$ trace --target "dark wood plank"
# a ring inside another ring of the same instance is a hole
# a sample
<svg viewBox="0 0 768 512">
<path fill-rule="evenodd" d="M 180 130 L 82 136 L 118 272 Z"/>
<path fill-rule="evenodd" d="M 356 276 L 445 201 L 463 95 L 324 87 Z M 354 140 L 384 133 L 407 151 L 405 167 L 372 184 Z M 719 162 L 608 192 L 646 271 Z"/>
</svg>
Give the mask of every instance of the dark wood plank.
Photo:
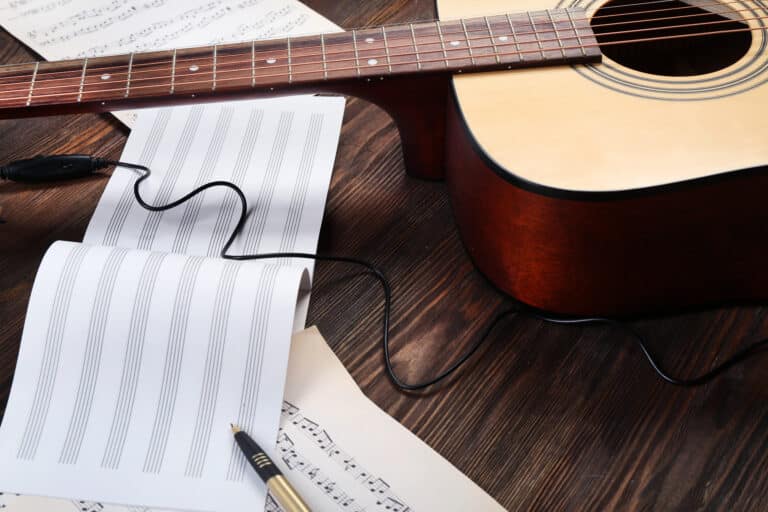
<svg viewBox="0 0 768 512">
<path fill-rule="evenodd" d="M 380 293 L 371 280 L 339 265 L 319 263 L 310 316 L 369 397 L 408 427 L 511 510 L 762 510 L 768 496 L 768 439 L 767 360 L 750 362 L 709 386 L 691 391 L 663 384 L 651 371 L 636 348 L 621 333 L 601 328 L 562 328 L 527 319 L 506 320 L 467 368 L 450 384 L 421 397 L 398 393 L 384 375 L 379 343 Z M 357 99 L 349 102 L 321 237 L 321 251 L 363 256 L 384 268 L 394 283 L 393 340 L 396 368 L 404 378 L 415 381 L 447 367 L 504 306 L 506 301 L 473 268 L 457 236 L 443 183 L 421 181 L 406 177 L 394 124 L 381 110 Z M 45 249 L 55 240 L 80 240 L 107 179 L 98 178 L 53 189 L 0 183 L 0 296 L 0 411 L 7 400 L 32 280 Z M 698 373 L 768 330 L 768 317 L 763 307 L 721 309 L 635 323 L 651 339 L 669 368 L 680 374 Z M 84 115 L 0 122 L 0 162 L 52 152 L 91 152 L 113 158 L 119 155 L 127 134 L 106 116 Z M 431 1 L 389 1 L 317 0 L 306 2 L 341 26 L 350 27 L 432 18 L 435 12 Z M 23 62 L 34 57 L 4 32 L 0 32 L 0 63 Z"/>
</svg>

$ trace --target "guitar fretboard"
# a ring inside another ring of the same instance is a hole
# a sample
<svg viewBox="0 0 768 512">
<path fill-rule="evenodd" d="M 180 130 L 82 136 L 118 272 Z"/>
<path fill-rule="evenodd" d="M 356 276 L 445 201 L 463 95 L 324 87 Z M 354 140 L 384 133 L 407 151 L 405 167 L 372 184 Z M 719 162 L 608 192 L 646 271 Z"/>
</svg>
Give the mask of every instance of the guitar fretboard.
<svg viewBox="0 0 768 512">
<path fill-rule="evenodd" d="M 324 83 L 351 79 L 382 80 L 391 76 L 443 72 L 457 73 L 600 60 L 600 49 L 582 9 L 560 9 L 510 15 L 501 15 L 451 21 L 425 22 L 281 39 L 55 62 L 41 62 L 0 67 L 0 113 L 60 105 L 86 105 L 102 107 L 130 105 L 132 100 L 156 99 L 169 102 L 225 93 L 242 93 L 251 90 L 268 92 L 293 86 L 297 88 L 316 85 L 320 91 Z"/>
</svg>

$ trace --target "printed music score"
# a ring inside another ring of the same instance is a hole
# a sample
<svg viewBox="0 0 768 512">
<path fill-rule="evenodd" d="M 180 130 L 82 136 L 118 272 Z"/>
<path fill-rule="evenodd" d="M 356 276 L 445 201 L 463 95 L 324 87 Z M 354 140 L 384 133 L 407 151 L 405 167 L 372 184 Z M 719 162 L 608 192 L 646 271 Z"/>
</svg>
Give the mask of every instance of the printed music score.
<svg viewBox="0 0 768 512">
<path fill-rule="evenodd" d="M 413 510 L 400 499 L 382 478 L 374 476 L 360 465 L 354 458 L 333 441 L 327 431 L 317 423 L 302 415 L 299 408 L 285 401 L 282 409 L 283 420 L 277 443 L 278 454 L 288 468 L 301 473 L 320 489 L 342 509 L 354 512 L 362 512 L 368 509 L 347 491 L 343 490 L 338 482 L 300 453 L 291 437 L 300 434 L 310 441 L 357 483 L 369 492 L 373 498 L 377 508 L 383 511 L 404 512 Z M 291 431 L 291 436 L 287 431 Z"/>
<path fill-rule="evenodd" d="M 173 52 L 164 52 L 157 61 L 150 58 L 132 58 L 127 54 L 190 47 L 219 45 L 227 42 L 263 40 L 287 35 L 339 31 L 338 27 L 296 0 L 186 0 L 180 13 L 179 3 L 168 0 L 26 0 L 22 2 L 0 0 L 0 24 L 12 34 L 50 62 L 77 58 L 77 64 L 55 70 L 55 65 L 44 63 L 37 65 L 37 71 L 22 78 L 17 72 L 20 67 L 0 67 L 0 85 L 9 77 L 27 82 L 9 94 L 0 94 L 0 107 L 7 98 L 24 95 L 23 106 L 31 106 L 47 101 L 90 101 L 97 97 L 104 102 L 133 97 L 141 91 L 169 94 L 175 93 L 177 80 L 189 89 L 189 82 L 200 81 L 200 77 L 185 79 L 177 75 L 195 73 L 189 70 L 194 64 L 173 67 Z M 166 78 L 158 79 L 143 75 L 146 66 L 167 66 L 171 67 L 163 72 Z M 101 69 L 97 57 L 126 54 L 126 58 L 114 59 L 109 69 Z M 135 123 L 135 112 L 122 111 L 114 114 L 129 127 Z M 210 61 L 204 71 L 213 86 L 213 72 Z"/>
<path fill-rule="evenodd" d="M 446 512 L 473 510 L 499 512 L 503 510 L 494 500 L 416 437 L 368 400 L 322 338 L 314 327 L 293 336 L 285 397 L 282 407 L 281 426 L 273 459 L 293 485 L 315 510 L 367 512 L 407 512 L 440 510 Z M 267 511 L 278 512 L 278 508 L 268 500 Z"/>
</svg>

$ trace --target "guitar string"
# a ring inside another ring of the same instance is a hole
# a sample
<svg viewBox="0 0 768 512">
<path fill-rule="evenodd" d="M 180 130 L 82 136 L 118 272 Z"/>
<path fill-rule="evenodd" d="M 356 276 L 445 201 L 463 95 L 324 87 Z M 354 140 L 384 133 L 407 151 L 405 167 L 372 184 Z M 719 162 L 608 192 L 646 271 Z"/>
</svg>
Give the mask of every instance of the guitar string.
<svg viewBox="0 0 768 512">
<path fill-rule="evenodd" d="M 578 22 L 590 22 L 587 18 L 573 18 L 573 26 L 570 26 L 572 20 L 560 20 L 552 18 L 552 20 L 543 20 L 539 23 L 528 24 L 535 30 L 528 32 L 515 32 L 514 36 L 529 35 L 537 36 L 541 34 L 566 32 L 586 29 L 586 27 L 578 27 L 574 25 Z M 601 28 L 624 25 L 633 25 L 653 22 L 695 18 L 714 15 L 710 11 L 701 13 L 606 23 L 600 23 L 594 26 Z M 491 38 L 498 38 L 500 34 L 493 34 L 493 24 L 497 25 L 502 33 L 508 37 L 513 34 L 503 33 L 508 25 L 508 21 L 489 23 L 492 29 L 469 29 L 468 33 L 484 33 L 478 37 L 460 38 L 469 42 Z M 327 60 L 327 56 L 331 55 L 348 54 L 352 51 L 348 49 L 349 42 L 341 43 L 325 43 L 325 63 L 333 63 L 351 59 L 345 59 L 334 61 Z M 397 37 L 397 33 L 388 36 L 387 49 L 412 48 L 413 34 L 409 37 Z M 273 55 L 277 52 L 261 50 L 257 52 L 250 51 L 250 46 L 243 46 L 244 53 L 239 55 L 248 55 L 252 56 L 247 60 L 231 61 L 227 64 L 248 64 L 255 60 L 264 60 L 254 58 L 255 54 L 261 57 L 268 55 Z M 89 74 L 96 74 L 113 70 L 119 70 L 111 74 L 115 76 L 128 75 L 123 71 L 126 65 L 113 65 L 89 67 Z M 131 65 L 131 74 L 135 75 L 151 73 L 157 69 L 158 64 L 152 62 L 142 63 L 138 62 Z M 45 76 L 48 81 L 54 80 L 51 76 L 59 74 L 69 74 L 64 79 L 80 76 L 83 67 L 79 65 L 70 70 L 54 71 L 43 71 L 40 76 Z M 313 50 L 321 47 L 315 46 L 305 46 L 298 49 L 294 47 L 291 54 L 293 58 L 311 57 L 322 55 L 314 52 L 301 52 L 300 49 L 308 49 Z M 195 63 L 202 59 L 212 59 L 209 55 L 196 55 L 195 57 L 175 59 L 176 65 L 181 66 L 186 63 Z M 418 55 L 422 53 L 435 53 L 443 50 L 439 49 L 434 51 L 392 54 L 391 57 Z M 418 41 L 418 45 L 439 45 L 441 41 L 423 41 Z M 464 35 L 464 30 L 453 32 L 443 32 L 443 36 Z M 735 20 L 725 20 L 719 23 L 739 23 L 750 20 L 750 18 Z M 752 8 L 730 10 L 731 13 L 754 12 Z M 388 41 L 407 41 L 409 44 L 399 45 L 389 45 Z M 431 37 L 439 37 L 439 34 L 421 34 L 418 38 Z M 623 13 L 609 16 L 631 16 L 639 13 Z M 557 28 L 556 23 L 568 23 L 569 26 Z M 574 39 L 575 35 L 553 40 Z M 335 48 L 344 48 L 344 50 L 335 52 L 328 50 Z M 641 11 L 642 12 L 661 12 L 665 10 Z M 316 63 L 313 61 L 309 63 L 300 63 L 300 65 L 307 65 Z M 269 69 L 264 66 L 259 66 L 255 69 Z M 142 71 L 142 68 L 150 68 L 150 71 Z M 175 74 L 176 77 L 191 76 Z M 592 17 L 593 21 L 603 17 Z M 248 45 L 248 43 L 232 43 L 237 45 L 242 44 Z M 605 35 L 612 35 L 620 33 L 615 32 Z M 279 49 L 280 54 L 287 50 Z M 681 28 L 677 26 L 665 28 Z M 288 38 L 295 42 L 295 38 Z M 543 28 L 537 30 L 537 26 Z"/>
<path fill-rule="evenodd" d="M 565 20 L 546 19 L 534 24 L 526 23 L 534 30 L 531 32 L 519 32 L 515 35 L 536 35 L 544 33 L 573 30 L 573 27 L 565 27 L 558 29 L 547 28 L 552 27 L 553 23 L 570 23 L 571 19 Z M 604 23 L 598 25 L 603 27 L 619 25 L 645 23 L 666 20 L 708 16 L 714 15 L 710 12 L 665 17 L 661 18 L 652 18 L 620 22 Z M 696 8 L 693 6 L 689 6 L 654 10 L 596 16 L 592 17 L 592 21 L 601 19 L 605 17 L 628 16 L 633 16 L 645 12 L 651 13 Z M 147 63 L 135 63 L 132 67 L 132 71 L 137 74 L 144 73 L 151 73 L 151 70 L 144 72 L 140 68 L 154 68 L 158 64 L 149 62 Z M 121 70 L 125 69 L 125 65 L 110 65 L 106 66 L 96 66 L 89 69 L 91 73 L 98 71 L 107 72 L 113 70 Z M 79 69 L 66 70 L 62 71 L 47 71 L 43 74 L 48 77 L 58 74 L 80 74 L 81 66 L 78 66 Z M 187 63 L 199 61 L 201 57 L 202 59 L 211 58 L 207 56 L 198 55 L 193 58 L 187 58 L 177 59 L 177 64 L 180 65 Z M 411 41 L 412 37 L 398 37 L 396 33 L 393 37 L 388 36 L 390 41 Z M 468 41 L 485 39 L 492 36 L 483 30 L 484 34 L 475 38 L 469 38 Z M 297 57 L 317 56 L 322 54 L 312 53 L 292 53 Z M 348 45 L 348 42 L 334 44 L 325 44 L 326 48 L 340 47 Z M 326 50 L 325 55 L 334 55 L 344 53 L 349 53 L 349 49 L 339 52 L 330 52 Z M 411 47 L 411 44 L 386 46 L 389 48 L 404 48 Z M 573 22 L 585 22 L 589 23 L 589 18 L 573 18 Z M 455 32 L 443 32 L 443 35 L 463 35 L 463 31 Z M 747 8 L 738 10 L 733 9 L 729 12 L 738 12 L 755 11 L 751 8 Z M 741 23 L 742 19 L 737 20 L 725 20 L 721 23 Z M 507 22 L 506 20 L 496 25 L 502 27 L 502 31 L 506 28 Z M 362 29 L 367 31 L 374 30 L 376 31 L 383 30 L 383 26 L 374 28 Z M 275 52 L 259 50 L 259 55 L 267 55 Z M 711 4 L 714 5 L 727 5 L 731 3 L 737 3 L 744 4 L 738 1 L 734 2 L 724 2 L 721 4 Z M 306 48 L 315 50 L 321 46 L 314 45 L 305 47 Z M 450 20 L 446 21 L 437 21 L 425 23 L 450 23 Z M 113 75 L 126 75 L 126 72 L 117 71 Z M 404 28 L 402 24 L 398 25 L 391 25 L 394 27 Z M 475 33 L 480 31 L 469 29 L 470 33 Z M 399 54 L 396 56 L 413 55 L 416 53 L 410 54 Z M 423 43 L 426 44 L 440 44 L 439 41 L 432 43 Z M 246 43 L 231 43 L 234 44 L 248 44 Z M 243 63 L 251 61 L 237 61 Z M 491 23 L 492 28 L 496 22 Z M 555 15 L 559 12 L 552 11 Z M 245 51 L 249 48 L 242 47 Z M 535 27 L 543 27 L 541 30 Z M 73 75 L 65 78 L 73 78 Z M 416 24 L 421 24 L 425 22 L 419 22 Z M 502 34 L 508 36 L 513 34 Z M 645 5 L 643 4 L 632 4 L 635 5 Z M 434 34 L 427 37 L 434 37 Z M 297 38 L 290 38 L 295 41 Z M 281 49 L 280 52 L 286 51 Z M 260 69 L 267 69 L 263 67 Z"/>
<path fill-rule="evenodd" d="M 598 43 L 584 45 L 564 46 L 515 52 L 509 52 L 476 56 L 476 58 L 493 58 L 497 55 L 501 57 L 512 56 L 519 56 L 525 53 L 532 53 L 537 54 L 546 52 L 558 53 L 570 50 L 575 50 L 605 46 L 613 46 L 665 40 L 683 39 L 750 31 L 766 31 L 768 27 L 750 27 L 750 28 L 727 30 L 689 34 L 683 34 Z M 429 63 L 446 64 L 450 61 L 467 61 L 469 57 L 458 57 L 434 59 L 421 59 L 422 65 Z M 86 90 L 83 94 L 84 99 L 91 95 L 113 92 L 119 93 L 126 90 L 122 87 L 115 89 L 106 89 Z M 64 92 L 49 94 L 34 94 L 35 100 L 73 96 L 74 92 Z M 27 95 L 0 99 L 0 105 L 19 106 L 16 102 L 27 100 Z M 158 84 L 159 85 L 132 86 L 131 90 L 154 89 L 162 87 L 167 90 L 167 86 Z M 188 81 L 176 86 L 183 86 L 210 84 L 211 80 Z M 246 77 L 235 77 L 231 78 L 217 78 L 217 85 L 226 82 L 243 81 Z M 312 74 L 313 75 L 321 73 L 317 70 L 291 72 L 291 76 Z M 262 75 L 258 78 L 288 77 L 288 72 L 269 75 Z M 332 72 L 337 72 L 360 69 L 360 66 L 328 70 Z M 38 87 L 36 83 L 35 90 L 37 91 L 65 87 L 67 86 Z M 279 83 L 257 84 L 263 87 L 280 87 Z M 99 97 L 90 101 L 108 101 L 119 98 L 105 98 Z M 170 79 L 170 76 L 155 77 L 155 80 Z M 492 46 L 479 47 L 472 47 L 476 49 L 491 48 Z M 394 64 L 395 65 L 412 65 L 413 63 Z M 202 91 L 196 90 L 189 92 L 196 94 Z M 576 39 L 575 36 L 568 39 Z M 521 58 L 516 62 L 522 62 Z M 467 66 L 469 70 L 473 66 Z M 219 69 L 218 74 L 223 73 Z M 515 63 L 508 63 L 510 66 Z"/>
<path fill-rule="evenodd" d="M 601 28 L 605 27 L 632 24 L 638 24 L 655 22 L 672 20 L 693 18 L 714 15 L 710 12 L 704 12 L 700 13 L 671 16 L 666 16 L 634 20 L 604 23 L 599 23 L 592 26 L 592 28 Z M 730 13 L 754 12 L 754 9 L 750 8 L 745 8 L 743 9 L 733 9 L 728 12 Z M 742 16 L 737 20 L 730 19 L 729 22 L 734 23 L 738 23 L 742 22 Z M 638 13 L 629 13 L 625 14 L 610 15 L 613 16 L 620 16 L 635 15 Z M 604 17 L 595 17 L 591 20 L 601 19 Z"/>
<path fill-rule="evenodd" d="M 568 46 L 560 45 L 550 48 L 536 49 L 505 52 L 476 56 L 476 58 L 488 58 L 514 56 L 520 57 L 522 54 L 559 53 L 569 50 L 576 50 L 604 46 L 614 46 L 626 44 L 634 44 L 655 41 L 700 37 L 750 31 L 766 31 L 767 27 L 749 27 L 747 28 L 653 37 Z M 28 96 L 29 86 L 26 81 L 21 83 L 24 88 L 0 91 L 7 94 L 12 92 L 25 93 L 20 96 L 0 98 L 0 104 L 6 103 L 12 106 L 17 101 L 27 100 Z M 259 79 L 294 77 L 298 75 L 320 74 L 320 70 L 306 70 L 287 73 L 283 72 L 269 75 L 259 75 Z M 434 63 L 448 65 L 448 61 L 466 61 L 469 57 L 461 56 L 456 57 L 433 59 L 420 59 L 422 64 Z M 91 95 L 114 92 L 119 93 L 126 89 L 121 86 L 120 88 L 87 90 L 83 93 L 83 98 Z M 40 100 L 70 96 L 75 92 L 63 92 L 47 94 L 35 94 L 33 99 Z M 579 39 L 593 36 L 579 36 L 575 35 L 569 37 L 527 42 L 522 44 L 533 44 L 539 42 L 561 42 L 568 39 Z M 45 79 L 35 84 L 35 91 L 42 91 L 72 86 L 70 85 L 44 86 Z M 165 84 L 143 85 L 132 86 L 131 90 L 165 88 Z M 162 75 L 149 78 L 132 80 L 132 84 L 139 81 L 171 79 L 170 75 Z M 250 73 L 248 77 L 219 78 L 216 83 L 237 81 L 241 81 L 251 77 Z M 338 72 L 362 69 L 366 69 L 359 66 L 331 69 L 330 72 Z M 188 81 L 177 85 L 189 85 L 209 84 L 210 80 Z M 176 79 L 193 76 L 198 77 L 212 73 L 206 72 L 200 73 L 175 75 Z M 243 68 L 229 71 L 218 69 L 217 74 L 242 72 Z M 326 62 L 326 64 L 361 60 L 352 58 Z M 472 49 L 492 49 L 494 45 L 473 46 Z M 412 65 L 412 63 L 394 63 L 395 66 Z M 307 66 L 321 63 L 319 62 L 310 62 L 301 64 Z M 268 83 L 260 85 L 267 86 L 281 85 L 278 83 Z M 394 54 L 389 56 L 408 56 L 413 54 Z M 768 19 L 767 16 L 755 19 Z M 385 54 L 378 57 L 385 58 Z M 441 53 L 436 51 L 428 53 Z M 523 62 L 522 58 L 517 62 Z M 8 83 L 12 86 L 17 84 Z M 600 35 L 610 35 L 610 33 Z"/>
<path fill-rule="evenodd" d="M 624 9 L 630 7 L 635 7 L 667 3 L 681 3 L 682 0 L 651 0 L 619 5 L 609 5 L 595 8 L 585 9 L 588 13 L 591 9 L 595 12 L 603 10 L 607 10 Z M 738 3 L 743 4 L 744 0 L 721 1 L 716 0 L 709 2 L 704 1 L 699 2 L 695 5 L 690 5 L 682 8 L 707 7 L 716 7 Z M 576 8 L 580 6 L 572 6 Z"/>
<path fill-rule="evenodd" d="M 758 10 L 767 8 L 759 0 L 730 0 L 726 1 L 715 0 L 709 1 L 705 0 L 701 0 L 695 5 L 690 5 L 679 7 L 663 8 L 651 11 L 636 11 L 635 13 L 646 12 L 659 12 L 669 10 L 674 10 L 700 8 L 703 9 L 734 5 L 743 5 L 748 1 L 750 1 Z M 601 11 L 621 9 L 625 9 L 629 7 L 639 7 L 657 4 L 668 3 L 675 3 L 682 0 L 660 0 L 656 1 L 640 2 L 621 5 L 613 5 L 584 8 L 583 6 L 575 5 L 565 8 L 559 8 L 564 10 L 573 9 L 582 9 L 587 15 L 591 14 L 595 14 Z M 507 11 L 497 11 L 487 15 L 488 17 L 501 16 L 505 16 Z M 527 14 L 527 11 L 516 11 L 507 13 L 512 16 Z M 601 17 L 618 16 L 621 14 L 601 14 Z M 423 20 L 426 21 L 438 21 L 440 20 Z M 712 14 L 718 14 L 713 11 Z M 627 14 L 630 15 L 634 13 Z"/>
<path fill-rule="evenodd" d="M 628 21 L 598 24 L 601 27 L 644 23 L 667 20 L 709 16 L 713 14 L 707 12 L 696 14 Z M 539 29 L 535 28 L 541 25 L 534 22 L 532 26 L 533 32 L 519 32 L 515 35 L 537 35 L 545 33 L 574 30 L 574 27 L 561 27 L 558 31 L 557 27 Z M 687 25 L 661 27 L 657 29 L 670 29 L 691 26 L 698 26 L 722 23 L 738 23 L 761 18 L 747 18 L 742 20 L 726 20 Z M 60 71 L 44 71 L 46 77 L 58 74 L 69 74 L 68 79 L 80 75 L 81 69 L 79 62 L 76 69 Z M 98 66 L 89 68 L 90 74 L 99 71 L 120 70 L 125 69 L 125 65 L 112 65 L 108 66 Z M 141 72 L 142 67 L 156 69 L 157 63 L 138 63 L 132 66 L 132 73 L 139 74 L 152 72 Z M 390 48 L 412 48 L 411 37 L 390 37 L 390 40 L 399 41 L 409 41 L 404 45 L 386 45 Z M 201 58 L 205 59 L 210 57 L 197 55 L 193 58 L 177 59 L 177 64 L 182 65 L 183 63 L 196 62 Z M 551 27 L 557 23 L 565 23 L 567 20 L 556 20 L 550 16 L 549 20 L 543 20 L 544 27 Z M 467 38 L 468 41 L 485 39 L 493 36 L 483 28 L 483 35 L 473 38 Z M 317 53 L 300 53 L 293 53 L 297 57 L 317 56 Z M 327 48 L 346 46 L 347 42 L 338 44 L 327 44 Z M 347 54 L 348 50 L 340 52 L 325 51 L 326 56 L 343 53 Z M 257 52 L 260 56 L 273 54 L 276 52 L 261 51 Z M 463 31 L 443 33 L 450 35 L 463 35 Z M 404 54 L 396 54 L 393 56 L 411 56 L 417 53 L 406 53 Z M 624 31 L 605 34 L 608 35 L 617 35 L 621 33 L 627 33 L 632 31 Z M 586 18 L 581 19 L 573 18 L 574 23 L 583 21 L 588 22 Z M 732 12 L 739 12 L 752 11 L 753 9 L 732 10 Z M 230 64 L 250 62 L 252 60 L 230 62 Z M 425 42 L 424 44 L 439 44 L 439 42 Z M 309 46 L 306 48 L 315 49 L 319 46 Z M 122 75 L 128 73 L 116 72 L 115 75 Z M 339 62 L 339 61 L 325 61 L 328 63 Z M 479 30 L 470 30 L 469 32 L 479 32 Z M 651 28 L 642 30 L 655 30 Z M 308 65 L 315 62 L 302 64 Z M 263 65 L 260 69 L 266 69 Z M 48 77 L 49 81 L 54 80 Z"/>
<path fill-rule="evenodd" d="M 667 8 L 645 10 L 622 13 L 606 14 L 601 14 L 598 16 L 591 16 L 592 20 L 618 17 L 635 16 L 639 14 L 658 13 L 664 13 L 674 11 L 696 9 L 703 10 L 707 7 L 717 7 L 734 5 L 743 6 L 745 0 L 736 0 L 728 2 L 717 2 L 707 5 L 703 3 L 701 4 Z M 702 15 L 720 15 L 729 14 L 740 11 L 730 8 L 724 13 L 720 13 L 709 11 L 700 14 Z M 597 8 L 592 12 L 597 13 L 611 6 L 601 8 Z M 614 6 L 618 8 L 625 8 L 628 6 Z M 752 8 L 747 8 L 743 10 L 755 10 Z M 636 5 L 647 5 L 645 4 L 633 4 Z M 588 13 L 589 9 L 583 12 Z"/>
<path fill-rule="evenodd" d="M 760 30 L 768 30 L 765 28 L 754 28 L 750 29 L 738 29 L 723 31 L 649 38 L 643 38 L 630 40 L 578 46 L 566 46 L 539 50 L 539 49 L 521 52 L 498 53 L 499 57 L 508 56 L 518 56 L 522 53 L 559 53 L 563 51 L 603 46 L 613 46 L 625 44 L 696 37 L 718 34 Z M 22 106 L 15 102 L 25 100 L 29 96 L 20 96 L 0 99 L 0 106 L 18 107 Z M 82 97 L 87 101 L 89 95 L 101 94 L 111 92 L 122 93 L 123 87 L 115 89 L 105 89 L 89 90 L 83 93 Z M 467 61 L 469 57 L 458 57 L 447 59 L 421 59 L 422 64 L 434 63 L 445 64 L 449 61 Z M 33 96 L 35 100 L 74 96 L 74 92 L 58 93 Z M 168 86 L 159 84 L 132 87 L 133 90 L 162 88 L 164 93 Z M 284 85 L 280 82 L 257 84 L 263 89 L 269 88 L 273 90 Z M 244 81 L 245 77 L 235 77 L 231 78 L 218 78 L 217 85 L 226 82 Z M 200 81 L 187 81 L 183 85 L 190 86 L 211 84 L 210 79 Z M 91 101 L 104 103 L 108 101 L 120 100 L 124 98 L 110 98 L 99 96 L 90 100 Z M 295 81 L 296 75 L 316 75 L 321 71 L 299 71 L 292 73 Z M 284 79 L 288 76 L 287 72 L 277 74 L 263 75 L 259 78 L 270 78 L 277 77 Z M 338 72 L 359 69 L 356 67 L 332 69 L 331 72 Z M 204 90 L 196 89 L 185 94 L 194 95 L 208 93 Z M 253 89 L 253 86 L 237 88 L 233 91 L 244 91 L 248 89 Z M 488 58 L 495 58 L 493 54 L 481 56 Z M 377 73 L 373 76 L 379 76 L 383 80 L 385 75 Z M 412 65 L 409 63 L 395 64 L 395 66 Z M 144 96 L 134 96 L 137 98 L 152 97 L 148 94 Z M 513 69 L 513 63 L 508 63 L 508 69 Z M 55 105 L 55 103 L 42 103 L 38 105 Z M 46 88 L 49 89 L 60 88 L 65 86 Z M 519 58 L 518 63 L 524 61 Z M 462 69 L 456 71 L 461 74 Z M 318 80 L 318 83 L 326 82 Z"/>
<path fill-rule="evenodd" d="M 515 36 L 524 35 L 536 35 L 553 32 L 574 30 L 574 27 L 549 28 L 555 23 L 570 23 L 571 20 L 558 20 L 552 19 L 540 20 L 539 24 L 534 21 L 533 26 L 528 23 L 534 30 L 530 32 L 516 32 Z M 618 25 L 647 23 L 656 21 L 688 18 L 695 17 L 710 16 L 714 13 L 707 12 L 688 15 L 682 15 L 670 17 L 656 18 L 619 22 L 603 23 L 599 24 L 600 27 L 604 27 Z M 347 54 L 351 51 L 346 49 L 348 42 L 333 44 L 326 44 L 326 55 Z M 399 37 L 394 33 L 394 37 L 388 36 L 389 41 L 407 41 L 408 44 L 402 45 L 391 45 L 387 44 L 387 48 L 407 48 L 412 47 L 411 41 L 413 36 Z M 67 73 L 71 74 L 69 78 L 80 74 L 81 66 L 78 66 L 72 70 L 56 71 L 46 71 L 44 75 L 49 76 L 61 73 Z M 92 66 L 89 71 L 108 71 L 113 69 L 120 70 L 125 69 L 125 65 Z M 150 62 L 148 63 L 135 63 L 132 68 L 137 74 L 142 73 L 141 68 L 154 68 L 158 64 Z M 491 36 L 484 27 L 480 30 L 470 28 L 469 33 L 476 33 L 482 31 L 483 35 L 473 38 L 466 39 L 469 41 L 486 39 Z M 200 58 L 210 59 L 210 56 L 196 55 L 196 57 L 177 59 L 178 66 L 184 63 L 197 62 Z M 303 53 L 294 48 L 292 55 L 298 57 L 316 56 L 321 54 L 311 52 L 307 53 Z M 447 32 L 443 31 L 443 36 L 448 35 L 455 35 L 464 36 L 463 29 L 455 32 Z M 501 27 L 502 33 L 508 24 L 508 20 L 498 23 L 491 23 L 492 28 L 494 24 Z M 260 50 L 256 53 L 260 56 L 275 54 L 274 51 Z M 573 23 L 580 22 L 589 22 L 588 18 L 573 18 Z M 344 47 L 344 51 L 338 52 L 327 51 L 334 47 Z M 753 9 L 747 8 L 739 10 L 733 10 L 730 12 L 742 12 L 753 11 Z M 739 23 L 743 20 L 724 20 L 723 23 Z M 624 16 L 633 15 L 637 13 L 623 13 L 609 16 Z M 313 50 L 321 47 L 315 45 L 304 47 Z M 421 44 L 440 44 L 440 40 L 435 42 L 425 42 Z M 599 15 L 591 20 L 602 19 Z M 665 10 L 647 11 L 648 12 L 661 12 Z M 439 23 L 443 24 L 448 22 L 440 22 L 436 21 L 431 23 Z M 250 62 L 250 60 L 236 62 L 245 63 Z M 432 33 L 426 37 L 436 37 Z M 396 26 L 403 29 L 402 24 Z M 400 56 L 413 54 L 397 54 Z M 128 74 L 119 72 L 115 75 L 124 74 Z M 248 50 L 249 48 L 244 47 L 241 49 Z M 285 52 L 281 48 L 278 52 Z M 232 43 L 235 44 L 248 44 L 246 43 Z M 295 41 L 295 38 L 288 38 Z M 377 28 L 372 30 L 380 30 Z"/>
</svg>

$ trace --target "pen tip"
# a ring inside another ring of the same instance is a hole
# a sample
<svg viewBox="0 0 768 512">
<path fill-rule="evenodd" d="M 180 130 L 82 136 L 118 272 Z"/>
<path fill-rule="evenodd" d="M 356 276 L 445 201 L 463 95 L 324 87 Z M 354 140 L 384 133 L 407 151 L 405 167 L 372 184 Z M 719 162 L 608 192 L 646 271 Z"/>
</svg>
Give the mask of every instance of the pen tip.
<svg viewBox="0 0 768 512">
<path fill-rule="evenodd" d="M 240 430 L 239 427 L 231 423 L 230 424 L 231 428 L 233 433 L 237 433 L 241 431 Z"/>
</svg>

